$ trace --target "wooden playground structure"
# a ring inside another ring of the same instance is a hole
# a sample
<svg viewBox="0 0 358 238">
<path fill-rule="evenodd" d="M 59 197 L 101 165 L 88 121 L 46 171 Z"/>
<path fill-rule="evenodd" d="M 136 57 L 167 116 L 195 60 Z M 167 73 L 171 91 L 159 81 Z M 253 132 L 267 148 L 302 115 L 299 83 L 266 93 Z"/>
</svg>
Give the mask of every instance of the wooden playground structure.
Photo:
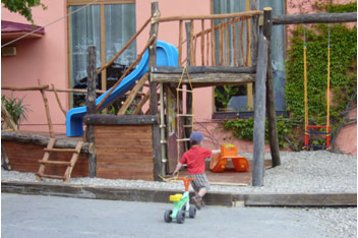
<svg viewBox="0 0 358 238">
<path fill-rule="evenodd" d="M 158 2 L 153 1 L 151 16 L 138 31 L 116 55 L 100 69 L 95 69 L 95 47 L 88 47 L 88 84 L 86 101 L 87 113 L 83 120 L 86 126 L 85 136 L 73 138 L 54 135 L 45 92 L 73 92 L 73 90 L 61 90 L 45 85 L 29 88 L 3 87 L 2 90 L 40 91 L 44 101 L 50 136 L 2 131 L 2 141 L 7 155 L 14 170 L 36 172 L 39 179 L 45 177 L 69 180 L 71 176 L 82 176 L 110 178 L 157 180 L 173 171 L 179 157 L 188 147 L 188 138 L 193 128 L 195 109 L 193 105 L 193 92 L 195 88 L 229 84 L 233 85 L 254 84 L 255 88 L 254 109 L 254 152 L 252 166 L 252 186 L 262 186 L 264 173 L 265 120 L 267 116 L 272 160 L 272 166 L 280 165 L 280 158 L 276 127 L 276 113 L 274 99 L 270 45 L 272 24 L 293 24 L 327 22 L 345 22 L 356 21 L 356 14 L 308 14 L 292 16 L 271 17 L 271 8 L 266 8 L 262 11 L 254 9 L 246 12 L 200 16 L 183 16 L 161 17 Z M 106 108 L 102 106 L 106 98 L 96 105 L 96 101 L 95 77 L 109 66 L 132 44 L 145 28 L 150 26 L 149 39 L 137 58 L 118 80 L 107 95 L 111 94 L 114 89 L 138 63 L 146 51 L 149 50 L 149 70 L 126 95 L 128 96 L 116 116 L 99 113 Z M 162 67 L 156 65 L 156 45 L 160 25 L 169 22 L 174 22 L 179 25 L 178 52 L 178 67 Z M 138 94 L 141 99 L 130 114 L 125 114 Z M 61 110 L 66 113 L 58 99 Z M 247 37 L 242 36 L 245 30 Z M 200 25 L 199 29 L 193 28 Z"/>
</svg>

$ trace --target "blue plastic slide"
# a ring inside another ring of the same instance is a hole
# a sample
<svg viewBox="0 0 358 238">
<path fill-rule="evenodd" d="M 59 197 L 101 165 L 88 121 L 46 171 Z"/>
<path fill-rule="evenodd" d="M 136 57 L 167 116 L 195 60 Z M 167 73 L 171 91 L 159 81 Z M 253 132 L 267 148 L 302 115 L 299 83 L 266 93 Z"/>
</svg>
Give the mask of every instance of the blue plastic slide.
<svg viewBox="0 0 358 238">
<path fill-rule="evenodd" d="M 147 50 L 144 54 L 141 60 L 135 69 L 120 82 L 120 83 L 113 91 L 103 104 L 101 109 L 112 102 L 117 98 L 125 93 L 135 86 L 137 80 L 138 80 L 148 71 L 148 67 L 149 55 Z M 73 136 L 83 136 L 83 117 L 86 113 L 86 106 L 71 109 L 67 112 L 66 117 L 66 135 L 70 137 Z M 173 45 L 166 43 L 162 41 L 157 42 L 156 60 L 157 66 L 169 66 L 178 67 L 178 53 L 177 49 Z M 109 92 L 108 90 L 95 100 L 97 106 L 101 101 Z"/>
</svg>

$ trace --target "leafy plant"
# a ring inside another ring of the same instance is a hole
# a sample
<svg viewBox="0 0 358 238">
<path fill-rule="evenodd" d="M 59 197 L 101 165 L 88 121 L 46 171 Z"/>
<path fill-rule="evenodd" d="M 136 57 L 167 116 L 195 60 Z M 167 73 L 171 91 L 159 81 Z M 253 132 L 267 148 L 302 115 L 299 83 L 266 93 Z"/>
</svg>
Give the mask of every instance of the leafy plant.
<svg viewBox="0 0 358 238">
<path fill-rule="evenodd" d="M 41 0 L 1 0 L 1 2 L 4 6 L 6 8 L 11 12 L 15 12 L 20 14 L 26 18 L 29 22 L 34 23 L 32 13 L 32 8 L 34 7 L 41 6 L 44 10 L 48 8 L 42 3 L 41 4 Z"/>
<path fill-rule="evenodd" d="M 4 96 L 1 97 L 2 104 L 3 102 L 6 109 L 10 115 L 15 124 L 18 125 L 20 121 L 28 119 L 27 118 L 27 113 L 28 113 L 30 109 L 29 109 L 28 105 L 27 105 L 23 103 L 23 99 L 14 98 L 10 98 L 8 99 Z"/>
<path fill-rule="evenodd" d="M 239 92 L 239 88 L 236 86 L 229 85 L 225 85 L 223 86 L 219 86 L 215 88 L 215 99 L 219 106 L 226 109 L 232 96 L 234 96 L 238 94 Z"/>
</svg>

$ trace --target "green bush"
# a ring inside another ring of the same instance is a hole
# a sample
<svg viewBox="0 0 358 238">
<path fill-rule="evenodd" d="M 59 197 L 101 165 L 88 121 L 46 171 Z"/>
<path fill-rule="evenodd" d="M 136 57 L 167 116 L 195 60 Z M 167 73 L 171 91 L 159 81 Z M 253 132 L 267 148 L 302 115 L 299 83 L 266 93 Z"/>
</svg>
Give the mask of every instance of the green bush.
<svg viewBox="0 0 358 238">
<path fill-rule="evenodd" d="M 325 10 L 330 13 L 337 13 L 352 12 L 356 12 L 357 10 L 357 3 L 355 2 L 350 2 L 352 3 L 344 4 L 329 4 L 325 6 Z"/>
</svg>

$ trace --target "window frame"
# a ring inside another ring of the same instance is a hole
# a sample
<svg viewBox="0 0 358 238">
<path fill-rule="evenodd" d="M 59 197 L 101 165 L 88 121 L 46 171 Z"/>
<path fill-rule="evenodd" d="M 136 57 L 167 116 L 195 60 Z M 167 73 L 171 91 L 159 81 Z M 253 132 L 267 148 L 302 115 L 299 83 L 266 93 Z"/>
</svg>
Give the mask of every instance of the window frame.
<svg viewBox="0 0 358 238">
<path fill-rule="evenodd" d="M 101 30 L 100 35 L 101 57 L 100 55 L 101 61 L 101 68 L 106 64 L 105 45 L 106 38 L 105 35 L 106 31 L 105 12 L 105 5 L 130 4 L 136 4 L 136 0 L 96 0 L 98 1 L 90 0 L 66 0 L 66 14 L 68 14 L 71 6 L 90 5 L 99 5 L 100 9 L 100 28 Z M 67 75 L 68 80 L 67 81 L 68 85 L 71 85 L 71 68 L 70 35 L 70 29 L 71 17 L 69 14 L 67 17 L 66 31 L 67 35 Z M 106 70 L 101 71 L 101 89 L 106 91 L 107 85 L 107 79 Z M 70 109 L 73 104 L 73 94 L 71 94 L 69 98 L 68 103 Z"/>
</svg>

